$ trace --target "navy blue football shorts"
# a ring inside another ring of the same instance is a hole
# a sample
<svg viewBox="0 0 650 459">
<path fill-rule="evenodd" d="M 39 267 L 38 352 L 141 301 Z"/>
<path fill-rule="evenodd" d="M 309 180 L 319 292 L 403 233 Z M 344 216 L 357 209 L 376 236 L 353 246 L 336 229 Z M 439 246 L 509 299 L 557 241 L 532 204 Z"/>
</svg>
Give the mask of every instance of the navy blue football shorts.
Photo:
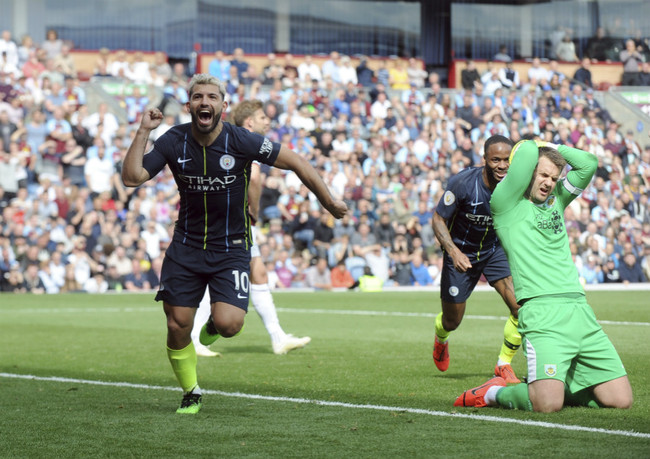
<svg viewBox="0 0 650 459">
<path fill-rule="evenodd" d="M 443 265 L 441 277 L 440 289 L 441 299 L 446 302 L 455 303 L 462 303 L 467 300 L 478 282 L 482 273 L 491 285 L 495 282 L 511 275 L 509 267 L 505 253 L 502 247 L 498 246 L 492 254 L 482 256 L 479 261 L 470 257 L 472 268 L 464 273 L 458 272 L 454 267 L 451 257 L 445 252 L 443 258 Z"/>
<path fill-rule="evenodd" d="M 228 252 L 200 249 L 184 245 L 178 242 L 172 241 L 167 250 L 162 265 L 160 286 L 155 299 L 176 306 L 198 307 L 205 293 L 206 285 L 209 286 L 210 302 L 225 302 L 247 311 L 249 300 L 250 251 L 243 249 L 232 250 Z"/>
</svg>

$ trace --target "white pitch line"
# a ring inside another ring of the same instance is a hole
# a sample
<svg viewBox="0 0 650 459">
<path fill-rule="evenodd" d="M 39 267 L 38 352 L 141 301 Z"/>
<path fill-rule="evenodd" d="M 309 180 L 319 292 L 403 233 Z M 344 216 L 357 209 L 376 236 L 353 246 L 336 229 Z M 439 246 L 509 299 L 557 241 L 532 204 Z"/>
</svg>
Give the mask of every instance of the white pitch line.
<svg viewBox="0 0 650 459">
<path fill-rule="evenodd" d="M 247 399 L 317 405 L 344 408 L 394 412 L 403 412 L 428 416 L 457 418 L 500 423 L 506 423 L 570 431 L 574 431 L 650 439 L 650 433 L 619 430 L 614 430 L 576 425 L 559 424 L 555 423 L 480 415 L 458 413 L 403 407 L 366 404 L 353 404 L 349 403 L 298 398 L 260 395 L 261 394 L 249 394 L 238 392 L 228 392 L 202 389 L 204 394 Z M 31 375 L 25 375 L 0 372 L 0 377 L 5 378 L 70 383 L 152 390 L 180 391 L 179 387 L 145 385 L 125 382 L 114 382 L 55 377 L 42 377 Z"/>
<path fill-rule="evenodd" d="M 276 308 L 277 311 L 282 312 L 329 314 L 340 315 L 353 315 L 407 317 L 418 317 L 435 318 L 438 313 L 419 313 L 407 312 L 385 311 L 342 310 L 316 309 L 300 308 Z M 650 322 L 639 322 L 617 321 L 598 320 L 599 324 L 616 325 L 629 325 L 650 326 Z M 471 315 L 465 315 L 463 319 L 488 320 L 506 320 L 509 318 L 505 316 Z"/>
<path fill-rule="evenodd" d="M 123 307 L 95 308 L 89 307 L 73 308 L 69 307 L 59 308 L 32 308 L 0 309 L 0 314 L 5 313 L 14 315 L 19 314 L 78 313 L 113 313 L 124 312 L 128 313 L 137 312 L 160 312 L 161 308 L 153 306 L 148 307 Z M 306 308 L 281 308 L 276 308 L 277 311 L 285 313 L 296 313 L 319 314 L 342 315 L 375 316 L 406 317 L 412 317 L 435 318 L 437 314 L 431 313 L 388 311 L 341 310 Z M 639 326 L 650 326 L 650 322 L 613 321 L 605 320 L 597 320 L 602 325 Z M 505 316 L 471 315 L 464 315 L 464 319 L 477 320 L 497 320 L 501 321 L 509 319 Z"/>
</svg>

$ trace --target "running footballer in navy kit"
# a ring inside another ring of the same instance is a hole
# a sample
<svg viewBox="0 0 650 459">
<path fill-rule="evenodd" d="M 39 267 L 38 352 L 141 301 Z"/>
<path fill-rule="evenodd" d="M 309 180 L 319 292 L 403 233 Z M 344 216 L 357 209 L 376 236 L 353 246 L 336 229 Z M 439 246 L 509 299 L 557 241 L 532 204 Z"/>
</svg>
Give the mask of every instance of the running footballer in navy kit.
<svg viewBox="0 0 650 459">
<path fill-rule="evenodd" d="M 484 146 L 484 166 L 465 169 L 450 179 L 448 185 L 435 210 L 433 221 L 434 231 L 444 251 L 440 290 L 441 290 L 442 312 L 436 317 L 433 359 L 439 371 L 447 371 L 449 364 L 448 339 L 451 332 L 459 326 L 464 315 L 467 301 L 482 274 L 499 293 L 511 312 L 504 330 L 504 341 L 494 373 L 512 383 L 520 382 L 511 367 L 512 358 L 521 344 L 521 338 L 517 331 L 517 305 L 507 259 L 494 230 L 489 204 L 493 189 L 505 177 L 509 164 L 509 155 L 514 142 L 498 134 L 487 139 Z"/>
<path fill-rule="evenodd" d="M 157 109 L 145 110 L 140 126 L 124 160 L 122 178 L 126 186 L 137 187 L 153 177 L 167 165 L 173 173 L 180 195 L 180 209 L 172 241 L 165 254 L 157 300 L 162 300 L 167 320 L 167 353 L 174 372 L 184 392 L 183 399 L 177 413 L 196 414 L 203 404 L 196 371 L 197 357 L 191 338 L 194 315 L 207 286 L 211 297 L 211 315 L 201 332 L 201 341 L 212 342 L 220 336 L 233 337 L 242 329 L 248 304 L 251 236 L 250 220 L 247 213 L 251 161 L 255 160 L 284 169 L 292 170 L 335 218 L 340 218 L 348 211 L 345 202 L 333 198 L 316 170 L 304 159 L 288 148 L 272 142 L 262 136 L 221 121 L 222 113 L 227 107 L 224 84 L 210 75 L 197 73 L 190 82 L 188 107 L 192 122 L 172 128 L 158 139 L 150 153 L 144 154 L 150 132 L 161 124 L 164 115 Z"/>
<path fill-rule="evenodd" d="M 175 304 L 197 306 L 205 293 L 198 288 L 206 282 L 197 272 L 203 272 L 211 277 L 209 282 L 211 303 L 218 301 L 232 304 L 246 311 L 248 306 L 249 290 L 248 267 L 250 262 L 251 224 L 248 212 L 248 188 L 251 170 L 251 161 L 255 159 L 272 166 L 279 153 L 280 145 L 247 130 L 224 122 L 222 131 L 213 144 L 206 147 L 199 145 L 191 135 L 191 124 L 186 124 L 173 127 L 157 140 L 152 151 L 144 156 L 143 165 L 151 177 L 155 176 L 167 163 L 174 175 L 180 195 L 180 206 L 178 219 L 175 224 L 173 241 L 166 253 L 170 261 L 164 264 L 161 276 L 161 287 L 155 299 Z M 220 273 L 213 273 L 215 265 L 223 267 Z M 209 252 L 214 252 L 215 261 L 208 256 Z M 182 265 L 189 265 L 190 269 L 182 269 Z M 204 266 L 198 263 L 203 257 Z"/>
</svg>

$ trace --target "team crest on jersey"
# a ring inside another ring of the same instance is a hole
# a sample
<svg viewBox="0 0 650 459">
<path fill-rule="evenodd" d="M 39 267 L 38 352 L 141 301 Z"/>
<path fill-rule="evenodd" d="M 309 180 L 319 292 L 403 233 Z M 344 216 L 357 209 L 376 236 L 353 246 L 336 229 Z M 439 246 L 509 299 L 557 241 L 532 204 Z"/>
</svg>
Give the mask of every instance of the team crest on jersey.
<svg viewBox="0 0 650 459">
<path fill-rule="evenodd" d="M 544 367 L 544 372 L 547 376 L 552 377 L 556 376 L 557 372 L 557 368 L 556 364 L 545 364 Z"/>
<path fill-rule="evenodd" d="M 448 190 L 448 191 L 445 192 L 443 197 L 443 201 L 446 206 L 452 205 L 455 201 L 455 197 L 454 193 Z"/>
<path fill-rule="evenodd" d="M 268 157 L 271 155 L 272 150 L 273 146 L 271 141 L 269 139 L 265 138 L 260 148 L 259 153 L 260 155 L 264 155 Z"/>
<path fill-rule="evenodd" d="M 553 207 L 555 203 L 557 198 L 555 195 L 551 194 L 547 199 L 546 201 L 540 204 L 538 204 L 539 207 L 549 209 Z"/>
<path fill-rule="evenodd" d="M 226 154 L 221 157 L 220 162 L 220 166 L 225 170 L 229 170 L 233 168 L 235 164 L 235 160 L 233 156 Z"/>
</svg>

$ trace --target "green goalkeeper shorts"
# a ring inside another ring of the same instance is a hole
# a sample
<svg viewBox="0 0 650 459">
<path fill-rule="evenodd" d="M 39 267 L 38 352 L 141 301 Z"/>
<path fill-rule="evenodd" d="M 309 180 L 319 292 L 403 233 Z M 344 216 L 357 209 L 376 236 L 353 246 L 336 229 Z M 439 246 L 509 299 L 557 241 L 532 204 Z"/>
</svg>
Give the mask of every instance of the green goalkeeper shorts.
<svg viewBox="0 0 650 459">
<path fill-rule="evenodd" d="M 572 393 L 573 392 L 627 375 L 622 362 L 610 340 L 597 322 L 594 312 L 583 295 L 551 295 L 532 299 L 526 302 L 519 311 L 519 331 L 523 338 L 523 345 L 528 367 L 528 383 L 544 379 L 555 379 L 563 381 Z"/>
</svg>

